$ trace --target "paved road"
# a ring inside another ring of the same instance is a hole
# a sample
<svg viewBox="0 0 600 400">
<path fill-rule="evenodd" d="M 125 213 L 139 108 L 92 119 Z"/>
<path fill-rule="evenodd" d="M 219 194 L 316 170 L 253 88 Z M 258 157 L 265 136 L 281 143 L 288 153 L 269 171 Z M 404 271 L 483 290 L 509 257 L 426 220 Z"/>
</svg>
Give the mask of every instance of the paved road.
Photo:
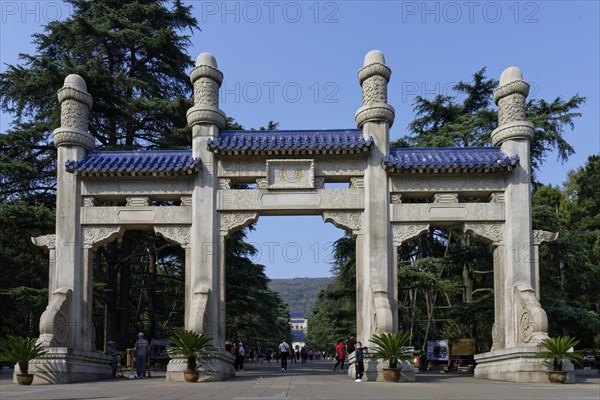
<svg viewBox="0 0 600 400">
<path fill-rule="evenodd" d="M 118 379 L 62 385 L 52 385 L 20 386 L 12 383 L 8 370 L 4 369 L 0 377 L 0 400 L 30 399 L 41 400 L 71 400 L 80 399 L 101 400 L 158 399 L 162 400 L 181 399 L 251 400 L 256 399 L 283 400 L 324 400 L 335 399 L 352 400 L 407 399 L 480 400 L 493 399 L 560 400 L 571 399 L 600 400 L 600 377 L 578 377 L 578 383 L 568 385 L 546 384 L 525 384 L 476 379 L 469 375 L 454 373 L 418 373 L 415 383 L 356 382 L 345 374 L 331 372 L 332 362 L 314 361 L 307 365 L 290 364 L 287 372 L 283 373 L 275 363 L 255 365 L 248 363 L 245 371 L 239 372 L 235 378 L 222 382 L 198 383 L 177 383 L 165 382 L 163 373 L 155 372 L 151 378 L 138 380 Z"/>
</svg>

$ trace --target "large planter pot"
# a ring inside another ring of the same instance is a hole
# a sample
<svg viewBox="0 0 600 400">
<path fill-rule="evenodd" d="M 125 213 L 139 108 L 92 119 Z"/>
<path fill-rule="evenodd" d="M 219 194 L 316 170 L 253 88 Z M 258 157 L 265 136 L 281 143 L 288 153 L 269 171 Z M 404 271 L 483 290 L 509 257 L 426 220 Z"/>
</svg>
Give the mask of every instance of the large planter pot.
<svg viewBox="0 0 600 400">
<path fill-rule="evenodd" d="M 567 372 L 563 371 L 552 371 L 548 372 L 549 381 L 553 383 L 558 383 L 562 384 L 566 382 L 567 376 Z"/>
<path fill-rule="evenodd" d="M 21 385 L 31 385 L 33 381 L 33 374 L 16 374 L 17 378 L 17 383 Z"/>
<path fill-rule="evenodd" d="M 186 382 L 190 382 L 195 383 L 198 381 L 199 377 L 199 371 L 184 371 L 184 378 Z"/>
<path fill-rule="evenodd" d="M 401 373 L 401 369 L 397 368 L 383 368 L 383 372 L 384 380 L 387 382 L 399 382 L 400 380 Z"/>
</svg>

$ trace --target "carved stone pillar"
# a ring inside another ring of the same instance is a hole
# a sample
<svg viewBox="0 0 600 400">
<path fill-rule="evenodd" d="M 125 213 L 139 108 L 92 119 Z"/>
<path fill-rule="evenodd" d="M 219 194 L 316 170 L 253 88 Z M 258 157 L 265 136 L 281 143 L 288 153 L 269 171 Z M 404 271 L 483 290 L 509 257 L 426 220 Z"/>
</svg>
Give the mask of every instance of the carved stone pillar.
<svg viewBox="0 0 600 400">
<path fill-rule="evenodd" d="M 375 50 L 368 53 L 365 57 L 363 66 L 358 73 L 359 82 L 362 88 L 362 105 L 356 113 L 356 125 L 363 130 L 363 135 L 366 139 L 373 138 L 374 143 L 370 151 L 364 178 L 365 207 L 361 224 L 363 234 L 357 235 L 357 273 L 361 278 L 357 284 L 363 286 L 357 288 L 357 303 L 359 307 L 358 313 L 362 315 L 358 318 L 357 325 L 359 340 L 368 346 L 371 335 L 382 332 L 390 332 L 395 330 L 392 308 L 395 302 L 394 293 L 395 274 L 392 250 L 389 203 L 389 184 L 387 174 L 381 166 L 383 158 L 389 153 L 389 129 L 394 120 L 394 110 L 387 102 L 387 85 L 391 75 L 391 70 L 385 63 L 385 58 L 380 51 Z"/>
<path fill-rule="evenodd" d="M 226 127 L 226 114 L 219 109 L 219 88 L 223 79 L 223 74 L 217 67 L 217 62 L 211 53 L 203 53 L 198 56 L 195 67 L 190 73 L 190 78 L 194 88 L 194 105 L 187 111 L 187 121 L 192 130 L 192 156 L 202 160 L 201 168 L 195 178 L 191 201 L 192 213 L 192 224 L 189 231 L 190 252 L 185 255 L 190 261 L 186 265 L 186 306 L 185 325 L 187 329 L 206 334 L 212 338 L 214 346 L 221 349 L 219 353 L 205 360 L 208 370 L 201 369 L 201 380 L 224 380 L 235 374 L 228 354 L 223 350 L 224 342 L 221 337 L 220 325 L 224 285 L 221 282 L 220 220 L 217 210 L 217 192 L 220 184 L 217 175 L 217 160 L 208 149 L 208 141 L 216 139 L 220 131 Z M 167 368 L 167 381 L 183 380 L 181 372 L 186 368 L 182 360 L 172 359 Z"/>
<path fill-rule="evenodd" d="M 559 234 L 558 232 L 551 232 L 540 230 L 534 230 L 533 233 L 534 255 L 534 260 L 535 266 L 534 275 L 533 279 L 535 283 L 535 291 L 537 299 L 540 300 L 540 290 L 539 259 L 539 247 L 542 243 L 554 241 L 558 238 Z"/>
<path fill-rule="evenodd" d="M 48 302 L 50 302 L 52 298 L 52 294 L 56 289 L 56 234 L 48 234 L 50 235 L 45 235 L 31 238 L 32 241 L 36 246 L 46 248 L 49 250 L 49 273 Z"/>
</svg>

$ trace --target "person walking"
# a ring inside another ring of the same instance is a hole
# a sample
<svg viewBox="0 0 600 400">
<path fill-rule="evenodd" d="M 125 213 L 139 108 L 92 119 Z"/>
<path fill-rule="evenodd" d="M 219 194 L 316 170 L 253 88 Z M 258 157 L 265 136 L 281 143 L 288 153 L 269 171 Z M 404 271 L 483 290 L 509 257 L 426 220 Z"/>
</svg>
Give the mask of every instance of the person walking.
<svg viewBox="0 0 600 400">
<path fill-rule="evenodd" d="M 344 340 L 342 339 L 341 338 L 336 346 L 336 351 L 335 355 L 336 363 L 333 368 L 333 371 L 336 372 L 337 365 L 341 365 L 341 370 L 342 374 L 344 372 L 345 352 L 345 347 Z"/>
<path fill-rule="evenodd" d="M 286 341 L 285 342 L 285 338 L 279 346 L 279 351 L 281 359 L 281 365 L 282 371 L 286 371 L 287 369 L 287 361 L 289 354 L 290 348 Z"/>
<path fill-rule="evenodd" d="M 114 342 L 110 339 L 107 343 L 107 355 L 111 356 L 112 377 L 115 378 L 117 377 L 118 357 L 118 353 L 115 346 Z"/>
<path fill-rule="evenodd" d="M 355 352 L 354 350 L 355 356 L 355 382 L 361 382 L 362 377 L 364 372 L 364 362 L 363 364 L 364 357 L 362 347 L 362 343 L 358 341 L 355 345 Z"/>
<path fill-rule="evenodd" d="M 136 372 L 137 378 L 146 378 L 146 367 L 149 350 L 149 343 L 144 337 L 143 332 L 139 332 L 138 336 L 138 340 L 134 343 L 134 351 L 136 367 Z"/>
<path fill-rule="evenodd" d="M 238 358 L 238 365 L 240 370 L 242 371 L 245 369 L 244 368 L 245 349 L 242 342 L 240 342 L 239 345 L 239 351 L 237 356 Z"/>
</svg>

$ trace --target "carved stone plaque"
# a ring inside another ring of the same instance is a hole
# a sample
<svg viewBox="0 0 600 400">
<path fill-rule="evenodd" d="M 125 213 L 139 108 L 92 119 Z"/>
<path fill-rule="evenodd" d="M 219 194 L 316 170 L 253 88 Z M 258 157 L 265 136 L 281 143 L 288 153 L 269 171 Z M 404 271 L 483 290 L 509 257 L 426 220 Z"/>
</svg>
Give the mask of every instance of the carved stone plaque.
<svg viewBox="0 0 600 400">
<path fill-rule="evenodd" d="M 284 159 L 282 160 L 267 160 L 267 169 L 268 189 L 315 189 L 314 178 L 314 160 L 308 159 Z"/>
</svg>

